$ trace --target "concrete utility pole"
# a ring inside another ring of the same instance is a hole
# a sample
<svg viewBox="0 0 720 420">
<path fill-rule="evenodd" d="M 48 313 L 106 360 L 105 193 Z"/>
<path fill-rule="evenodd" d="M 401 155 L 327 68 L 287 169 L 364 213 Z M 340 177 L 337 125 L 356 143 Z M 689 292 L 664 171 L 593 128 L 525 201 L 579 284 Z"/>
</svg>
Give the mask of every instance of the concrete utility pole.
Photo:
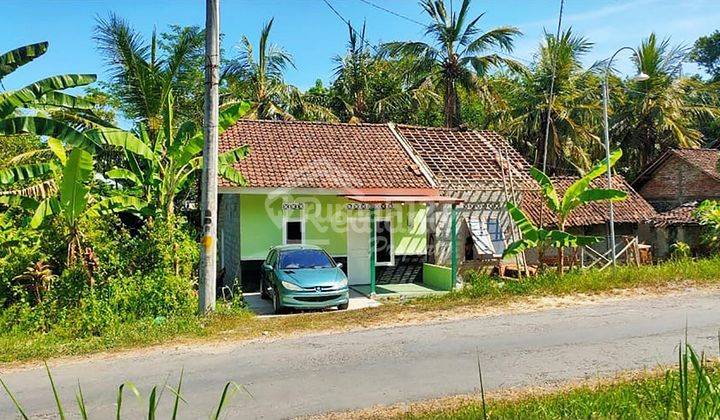
<svg viewBox="0 0 720 420">
<path fill-rule="evenodd" d="M 215 309 L 216 292 L 217 224 L 217 170 L 218 148 L 219 83 L 219 0 L 206 0 L 205 90 L 204 115 L 204 138 L 202 182 L 201 193 L 201 215 L 203 226 L 203 235 L 201 241 L 201 250 L 199 296 L 199 310 L 202 315 Z"/>
</svg>

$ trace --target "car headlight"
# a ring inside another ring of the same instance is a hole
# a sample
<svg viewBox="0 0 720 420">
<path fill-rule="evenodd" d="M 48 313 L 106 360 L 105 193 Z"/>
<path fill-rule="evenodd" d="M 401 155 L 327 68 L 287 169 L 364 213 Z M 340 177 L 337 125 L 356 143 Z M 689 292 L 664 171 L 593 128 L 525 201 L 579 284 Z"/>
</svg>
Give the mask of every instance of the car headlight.
<svg viewBox="0 0 720 420">
<path fill-rule="evenodd" d="M 303 291 L 304 289 L 297 285 L 293 283 L 285 281 L 281 281 L 283 287 L 288 290 L 295 291 Z"/>
<path fill-rule="evenodd" d="M 339 283 L 339 287 L 347 287 L 348 283 L 348 282 L 347 278 L 344 278 L 337 283 Z"/>
</svg>

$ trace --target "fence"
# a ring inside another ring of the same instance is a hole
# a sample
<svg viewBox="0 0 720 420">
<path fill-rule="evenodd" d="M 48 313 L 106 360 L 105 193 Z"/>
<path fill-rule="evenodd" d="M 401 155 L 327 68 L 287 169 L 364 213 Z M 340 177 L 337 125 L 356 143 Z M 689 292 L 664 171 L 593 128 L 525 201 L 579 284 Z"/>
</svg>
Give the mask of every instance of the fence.
<svg viewBox="0 0 720 420">
<path fill-rule="evenodd" d="M 618 236 L 615 241 L 616 257 L 616 263 L 630 265 L 638 265 L 651 263 L 650 259 L 649 246 L 640 244 L 636 236 Z M 580 252 L 579 261 L 582 268 L 590 268 L 595 267 L 602 270 L 612 265 L 612 252 L 606 240 L 599 243 L 593 246 L 584 246 L 580 248 Z"/>
</svg>

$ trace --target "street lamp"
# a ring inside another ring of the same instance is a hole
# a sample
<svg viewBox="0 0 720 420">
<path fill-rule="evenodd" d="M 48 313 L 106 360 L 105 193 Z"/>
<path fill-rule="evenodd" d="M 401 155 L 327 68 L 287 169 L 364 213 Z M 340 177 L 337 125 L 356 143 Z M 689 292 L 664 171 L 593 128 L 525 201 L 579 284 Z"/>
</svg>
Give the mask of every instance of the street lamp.
<svg viewBox="0 0 720 420">
<path fill-rule="evenodd" d="M 604 131 L 604 136 L 606 152 L 608 188 L 612 189 L 612 177 L 610 157 L 609 125 L 608 120 L 609 82 L 609 75 L 612 62 L 618 53 L 627 49 L 635 52 L 633 48 L 625 46 L 619 49 L 614 53 L 606 63 L 603 91 L 603 109 Z M 613 201 L 609 200 L 609 230 L 611 255 L 613 267 L 616 265 L 616 246 L 615 241 L 614 218 Z M 648 75 L 642 71 L 631 80 L 642 81 L 650 79 Z"/>
</svg>

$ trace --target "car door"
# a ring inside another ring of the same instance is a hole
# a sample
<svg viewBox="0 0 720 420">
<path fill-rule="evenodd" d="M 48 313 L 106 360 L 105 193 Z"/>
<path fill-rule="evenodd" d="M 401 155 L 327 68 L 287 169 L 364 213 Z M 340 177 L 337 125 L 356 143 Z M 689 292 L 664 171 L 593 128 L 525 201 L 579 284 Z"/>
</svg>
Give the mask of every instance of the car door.
<svg viewBox="0 0 720 420">
<path fill-rule="evenodd" d="M 276 265 L 277 257 L 277 250 L 272 250 L 268 255 L 266 259 L 263 263 L 262 272 L 262 276 L 264 280 L 265 287 L 274 287 L 275 278 L 275 274 L 274 270 Z M 266 266 L 272 267 L 272 269 L 267 269 Z"/>
</svg>

